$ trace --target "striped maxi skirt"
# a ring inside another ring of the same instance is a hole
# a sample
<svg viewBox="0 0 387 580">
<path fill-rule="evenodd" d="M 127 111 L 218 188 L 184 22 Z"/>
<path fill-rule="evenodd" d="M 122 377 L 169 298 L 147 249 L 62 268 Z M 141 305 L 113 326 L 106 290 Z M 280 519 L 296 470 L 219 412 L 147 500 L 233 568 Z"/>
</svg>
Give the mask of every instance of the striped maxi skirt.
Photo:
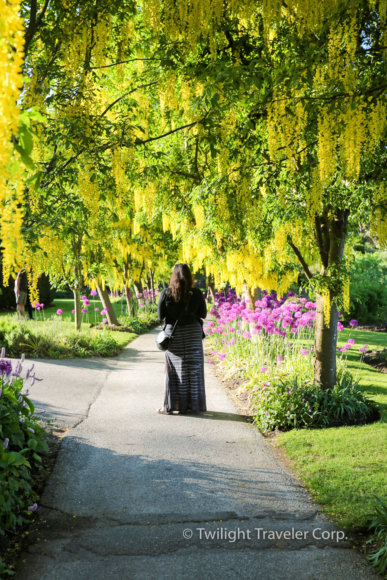
<svg viewBox="0 0 387 580">
<path fill-rule="evenodd" d="M 163 410 L 167 412 L 178 411 L 182 413 L 189 411 L 196 413 L 206 411 L 206 404 L 204 370 L 204 360 L 202 340 L 202 328 L 198 321 L 193 324 L 183 326 L 177 325 L 168 349 L 165 353 L 166 359 L 165 396 Z"/>
</svg>

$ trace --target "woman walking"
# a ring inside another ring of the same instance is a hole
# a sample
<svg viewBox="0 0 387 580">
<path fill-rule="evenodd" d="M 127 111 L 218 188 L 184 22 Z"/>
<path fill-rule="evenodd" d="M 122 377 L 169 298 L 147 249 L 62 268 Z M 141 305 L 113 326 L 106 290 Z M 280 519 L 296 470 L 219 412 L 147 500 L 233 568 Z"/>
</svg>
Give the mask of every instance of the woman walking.
<svg viewBox="0 0 387 580">
<path fill-rule="evenodd" d="M 203 336 L 202 321 L 207 315 L 207 307 L 201 291 L 193 287 L 193 278 L 189 267 L 185 264 L 177 264 L 174 268 L 169 287 L 161 293 L 158 305 L 158 319 L 166 324 L 165 333 L 170 334 L 174 324 L 178 321 L 166 352 L 166 373 L 164 406 L 156 411 L 167 415 L 177 410 L 180 414 L 190 412 L 201 412 L 206 411 L 206 404 L 204 374 L 204 361 L 202 341 Z"/>
</svg>

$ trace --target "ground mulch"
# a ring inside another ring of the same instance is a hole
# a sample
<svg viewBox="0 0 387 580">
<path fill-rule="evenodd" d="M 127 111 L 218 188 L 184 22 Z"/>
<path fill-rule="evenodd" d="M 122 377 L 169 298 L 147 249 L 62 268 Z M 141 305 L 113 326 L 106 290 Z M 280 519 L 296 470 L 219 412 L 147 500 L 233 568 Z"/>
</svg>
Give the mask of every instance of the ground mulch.
<svg viewBox="0 0 387 580">
<path fill-rule="evenodd" d="M 363 360 L 365 363 L 380 371 L 380 372 L 387 373 L 387 350 L 386 348 L 381 351 L 371 351 L 366 353 Z"/>
</svg>

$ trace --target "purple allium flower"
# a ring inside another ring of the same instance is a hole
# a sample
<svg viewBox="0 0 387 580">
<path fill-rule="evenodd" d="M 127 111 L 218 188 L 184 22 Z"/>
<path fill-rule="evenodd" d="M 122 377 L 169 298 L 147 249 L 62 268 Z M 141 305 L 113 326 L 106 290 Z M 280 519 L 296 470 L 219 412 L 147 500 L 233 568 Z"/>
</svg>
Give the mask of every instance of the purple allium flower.
<svg viewBox="0 0 387 580">
<path fill-rule="evenodd" d="M 359 324 L 358 323 L 357 321 L 353 319 L 353 321 L 352 319 L 349 323 L 351 327 L 355 327 Z"/>
<path fill-rule="evenodd" d="M 28 507 L 28 511 L 33 512 L 37 510 L 38 506 L 37 502 L 36 504 L 35 502 L 33 505 Z"/>
<path fill-rule="evenodd" d="M 108 321 L 108 319 L 107 318 L 103 318 L 102 322 L 105 323 L 109 322 Z"/>
<path fill-rule="evenodd" d="M 347 344 L 354 345 L 355 345 L 355 340 L 353 339 L 348 339 Z"/>
<path fill-rule="evenodd" d="M 12 364 L 10 360 L 6 360 L 2 359 L 1 361 L 0 359 L 0 376 L 3 375 L 8 376 L 11 374 L 12 370 Z"/>
<path fill-rule="evenodd" d="M 305 402 L 305 398 L 303 398 L 302 401 Z"/>
<path fill-rule="evenodd" d="M 4 439 L 3 445 L 3 449 L 7 449 L 7 448 L 9 444 L 9 438 L 5 438 L 7 439 Z"/>
<path fill-rule="evenodd" d="M 58 309 L 57 312 L 58 315 L 62 315 L 63 313 L 64 312 L 60 309 Z"/>
<path fill-rule="evenodd" d="M 266 366 L 262 366 L 260 369 L 260 372 L 263 373 L 267 371 L 267 367 Z"/>
<path fill-rule="evenodd" d="M 74 309 L 73 308 L 72 313 L 75 314 L 76 310 Z"/>
<path fill-rule="evenodd" d="M 300 348 L 300 354 L 305 357 L 305 355 L 306 357 L 308 353 L 307 349 L 302 348 L 301 350 Z"/>
<path fill-rule="evenodd" d="M 312 409 L 309 409 L 309 413 L 313 412 L 312 411 Z"/>
<path fill-rule="evenodd" d="M 96 311 L 94 312 L 99 312 L 99 308 L 96 307 L 94 310 Z"/>
<path fill-rule="evenodd" d="M 83 313 L 87 313 L 87 309 L 86 308 L 82 308 L 81 311 Z"/>
<path fill-rule="evenodd" d="M 285 358 L 281 355 L 278 355 L 277 358 L 279 362 L 282 362 L 284 359 Z"/>
<path fill-rule="evenodd" d="M 97 295 L 97 291 L 95 290 L 91 290 L 91 296 L 96 296 Z"/>
<path fill-rule="evenodd" d="M 87 296 L 82 296 L 81 298 L 82 300 L 86 300 L 87 298 Z"/>
<path fill-rule="evenodd" d="M 338 330 L 341 331 L 345 328 L 344 327 L 341 323 L 342 322 L 338 322 L 337 327 Z"/>
</svg>

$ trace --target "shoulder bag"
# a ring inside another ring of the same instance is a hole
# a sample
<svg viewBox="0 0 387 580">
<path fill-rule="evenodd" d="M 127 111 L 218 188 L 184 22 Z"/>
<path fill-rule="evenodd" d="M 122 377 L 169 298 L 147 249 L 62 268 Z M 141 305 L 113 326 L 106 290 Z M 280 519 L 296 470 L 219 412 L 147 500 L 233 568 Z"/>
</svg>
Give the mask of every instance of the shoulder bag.
<svg viewBox="0 0 387 580">
<path fill-rule="evenodd" d="M 156 338 L 156 344 L 158 349 L 162 351 L 166 351 L 169 347 L 170 342 L 173 336 L 175 329 L 183 314 L 188 310 L 189 302 L 188 302 L 185 307 L 180 313 L 178 318 L 175 323 L 169 336 L 165 331 L 166 324 L 163 330 L 159 332 Z M 190 291 L 190 296 L 192 293 Z"/>
</svg>

